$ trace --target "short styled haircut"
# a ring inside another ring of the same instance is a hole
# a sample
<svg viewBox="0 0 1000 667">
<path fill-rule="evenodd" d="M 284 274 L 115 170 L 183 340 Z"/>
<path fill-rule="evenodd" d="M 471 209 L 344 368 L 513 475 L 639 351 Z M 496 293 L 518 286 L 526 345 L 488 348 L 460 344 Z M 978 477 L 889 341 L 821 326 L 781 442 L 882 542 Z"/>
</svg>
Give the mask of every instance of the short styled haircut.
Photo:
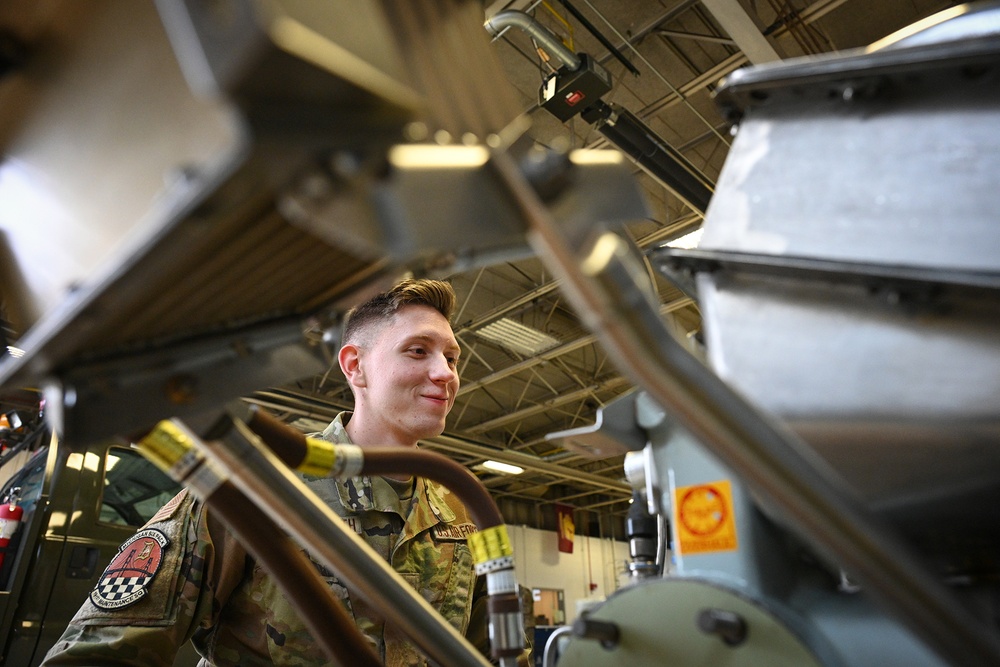
<svg viewBox="0 0 1000 667">
<path fill-rule="evenodd" d="M 379 294 L 349 311 L 343 337 L 343 344 L 367 344 L 374 335 L 403 307 L 411 305 L 424 305 L 432 307 L 444 316 L 449 321 L 456 302 L 456 295 L 451 285 L 447 282 L 428 279 L 404 279 L 387 291 Z"/>
</svg>

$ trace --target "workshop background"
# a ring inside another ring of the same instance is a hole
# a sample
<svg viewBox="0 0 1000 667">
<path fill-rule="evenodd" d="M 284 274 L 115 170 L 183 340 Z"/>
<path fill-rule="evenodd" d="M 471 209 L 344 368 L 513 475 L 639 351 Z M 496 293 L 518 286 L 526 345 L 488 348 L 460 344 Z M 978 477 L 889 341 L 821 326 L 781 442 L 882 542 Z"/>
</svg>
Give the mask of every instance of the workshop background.
<svg viewBox="0 0 1000 667">
<path fill-rule="evenodd" d="M 646 215 L 627 222 L 628 234 L 643 251 L 665 243 L 693 243 L 732 139 L 732 127 L 713 101 L 713 93 L 722 78 L 749 65 L 860 48 L 954 4 L 935 0 L 886 0 L 874 3 L 851 0 L 517 0 L 484 4 L 485 20 L 523 12 L 535 33 L 516 25 L 465 37 L 474 42 L 487 40 L 516 94 L 516 105 L 532 121 L 528 134 L 541 145 L 562 150 L 597 148 L 628 151 L 649 210 Z M 621 521 L 632 495 L 623 477 L 621 455 L 597 460 L 566 449 L 546 435 L 594 423 L 597 409 L 632 389 L 561 295 L 557 283 L 537 259 L 515 258 L 449 275 L 460 301 L 453 323 L 462 348 L 462 387 L 444 435 L 428 444 L 475 470 L 495 496 L 509 523 L 555 530 L 555 503 L 572 506 L 580 534 L 621 536 Z M 114 3 L 81 4 L 46 0 L 0 4 L 0 28 L 30 52 L 83 54 L 67 75 L 89 101 L 45 97 L 42 79 L 18 70 L 23 53 L 6 41 L 6 75 L 0 82 L 0 146 L 19 136 L 7 153 L 15 158 L 20 146 L 61 175 L 129 168 L 160 184 L 191 177 L 185 170 L 163 175 L 155 159 L 143 163 L 145 133 L 154 126 L 171 142 L 170 127 L 194 156 L 209 160 L 231 141 L 226 124 L 200 126 L 165 108 L 173 87 L 184 85 L 174 63 L 162 58 L 155 97 L 132 95 L 143 69 L 120 52 L 126 35 L 112 21 Z M 29 288 L 46 307 L 96 272 L 120 237 L 104 229 L 127 229 L 146 214 L 151 201 L 136 187 L 123 188 L 112 179 L 84 179 L 78 193 L 65 183 L 61 192 L 32 195 L 12 158 L 2 173 L 0 191 L 41 212 L 31 229 L 15 225 L 6 234 L 18 255 L 18 243 L 49 259 L 44 267 L 21 267 Z M 316 430 L 350 403 L 350 394 L 335 364 L 313 377 L 253 392 L 247 397 L 304 430 Z M 604 102 L 604 115 L 590 118 L 540 103 L 540 93 L 563 63 L 545 46 L 549 37 L 586 61 L 607 79 L 608 91 L 586 89 Z M 295 272 L 279 275 L 261 257 L 272 257 L 278 243 L 261 235 L 237 240 L 245 272 L 256 265 L 265 276 L 240 286 L 244 273 L 215 291 L 233 291 L 198 305 L 223 317 L 240 314 L 233 302 L 266 302 L 261 280 L 273 291 L 291 290 L 298 277 Z M 664 315 L 694 352 L 701 346 L 699 306 L 651 269 Z M 198 319 L 175 304 L 192 302 L 189 293 L 166 298 L 169 310 L 121 315 L 111 345 L 131 345 L 146 323 Z M 42 313 L 16 308 L 9 297 L 4 304 L 4 336 L 13 345 Z M 128 119 L 112 137 L 88 127 L 88 115 L 102 116 L 102 104 Z M 648 144 L 626 146 L 620 136 L 608 139 L 609 119 L 627 117 Z M 162 41 L 155 11 L 134 12 L 129 31 Z M 71 137 L 44 132 L 69 117 L 80 130 Z M 517 465 L 522 474 L 500 473 L 481 467 L 488 460 Z M 61 205 L 84 219 L 74 228 L 51 213 Z M 90 22 L 100 43 L 79 43 L 80 25 Z M 303 252 L 296 257 L 303 264 L 329 261 L 331 257 Z M 199 113 L 225 119 L 226 109 L 205 103 Z M 366 267 L 351 260 L 336 268 L 345 277 Z M 456 60 L 438 65 L 459 70 L 469 64 Z M 69 258 L 54 237 L 78 250 Z M 417 8 L 431 24 L 434 11 Z M 435 139 L 460 143 L 460 136 Z"/>
</svg>

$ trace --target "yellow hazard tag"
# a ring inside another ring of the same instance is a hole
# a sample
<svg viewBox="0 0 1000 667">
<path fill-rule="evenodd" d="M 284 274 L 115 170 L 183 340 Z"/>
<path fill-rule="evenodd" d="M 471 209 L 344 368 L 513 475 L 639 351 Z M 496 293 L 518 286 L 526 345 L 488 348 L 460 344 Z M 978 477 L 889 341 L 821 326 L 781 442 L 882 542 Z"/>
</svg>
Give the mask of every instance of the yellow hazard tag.
<svg viewBox="0 0 1000 667">
<path fill-rule="evenodd" d="M 736 550 L 738 546 L 730 482 L 726 479 L 714 482 L 676 488 L 674 494 L 674 522 L 677 540 L 673 548 L 683 555 Z"/>
</svg>

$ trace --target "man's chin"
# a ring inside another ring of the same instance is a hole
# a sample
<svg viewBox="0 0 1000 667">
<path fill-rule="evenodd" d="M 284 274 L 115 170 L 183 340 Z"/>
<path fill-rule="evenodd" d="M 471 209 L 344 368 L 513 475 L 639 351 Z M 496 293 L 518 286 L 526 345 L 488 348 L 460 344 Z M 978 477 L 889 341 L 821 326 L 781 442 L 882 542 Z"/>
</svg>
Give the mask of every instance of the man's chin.
<svg viewBox="0 0 1000 667">
<path fill-rule="evenodd" d="M 421 440 L 433 438 L 441 435 L 444 431 L 445 426 L 442 422 L 441 424 L 428 425 L 427 428 L 420 430 L 422 431 L 417 439 Z"/>
</svg>

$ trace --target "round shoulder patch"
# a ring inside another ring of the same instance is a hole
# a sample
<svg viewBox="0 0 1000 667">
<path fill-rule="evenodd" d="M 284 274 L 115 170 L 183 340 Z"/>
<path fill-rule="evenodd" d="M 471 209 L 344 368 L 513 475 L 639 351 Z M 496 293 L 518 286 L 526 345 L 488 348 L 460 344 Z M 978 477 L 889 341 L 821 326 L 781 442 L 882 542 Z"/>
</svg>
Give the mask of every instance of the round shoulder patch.
<svg viewBox="0 0 1000 667">
<path fill-rule="evenodd" d="M 90 595 L 91 602 L 97 607 L 107 610 L 119 609 L 134 604 L 144 597 L 163 560 L 164 551 L 169 544 L 169 540 L 164 533 L 156 529 L 142 529 L 124 543 L 101 577 L 97 585 Z"/>
</svg>

